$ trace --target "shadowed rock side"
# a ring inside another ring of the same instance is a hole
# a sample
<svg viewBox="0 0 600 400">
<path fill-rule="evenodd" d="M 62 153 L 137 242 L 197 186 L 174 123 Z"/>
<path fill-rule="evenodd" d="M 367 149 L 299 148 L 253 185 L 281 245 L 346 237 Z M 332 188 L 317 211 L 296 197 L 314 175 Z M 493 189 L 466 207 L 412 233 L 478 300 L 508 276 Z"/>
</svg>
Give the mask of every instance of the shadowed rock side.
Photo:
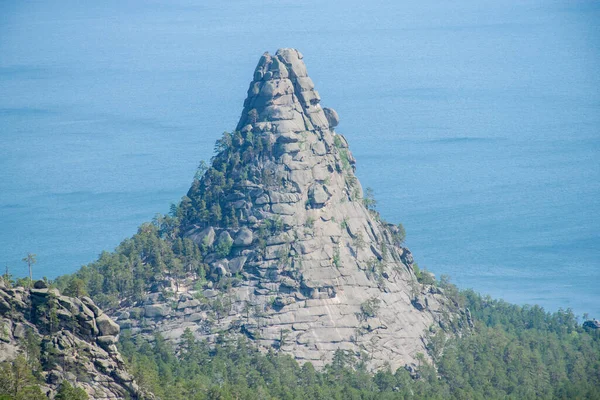
<svg viewBox="0 0 600 400">
<path fill-rule="evenodd" d="M 258 63 L 236 131 L 213 161 L 213 169 L 223 164 L 234 165 L 222 179 L 233 182 L 231 190 L 218 196 L 218 210 L 229 210 L 229 224 L 203 217 L 189 217 L 184 224 L 184 233 L 208 253 L 204 260 L 210 267 L 215 281 L 230 276 L 240 277 L 227 292 L 206 288 L 202 293 L 183 293 L 171 300 L 158 293 L 149 294 L 144 302 L 119 315 L 120 325 L 142 335 L 160 331 L 169 339 L 177 340 L 187 327 L 198 337 L 213 340 L 218 331 L 245 335 L 264 348 L 274 347 L 292 355 L 301 362 L 310 361 L 318 366 L 330 361 L 337 348 L 365 355 L 370 365 L 376 368 L 388 363 L 394 368 L 415 362 L 416 353 L 426 353 L 425 335 L 429 327 L 458 330 L 465 320 L 463 312 L 446 298 L 440 289 L 419 284 L 413 271 L 411 252 L 402 246 L 397 227 L 383 222 L 377 213 L 366 207 L 361 186 L 354 174 L 354 161 L 344 137 L 333 131 L 340 121 L 337 112 L 320 106 L 320 97 L 307 73 L 302 55 L 294 49 L 279 49 L 275 55 L 264 54 Z M 214 200 L 215 175 L 207 173 L 188 193 L 190 208 L 208 208 Z M 250 147 L 243 143 L 259 143 Z"/>
<path fill-rule="evenodd" d="M 92 300 L 86 297 L 79 299 L 61 295 L 57 289 L 48 289 L 43 281 L 38 281 L 33 289 L 25 289 L 21 287 L 8 288 L 0 281 L 0 361 L 12 361 L 29 344 L 39 342 L 40 356 L 45 382 L 41 386 L 49 398 L 53 398 L 60 384 L 65 381 L 86 391 L 91 399 L 148 399 L 154 397 L 143 393 L 125 368 L 124 362 L 116 347 L 120 330 L 119 326 L 96 306 Z"/>
</svg>

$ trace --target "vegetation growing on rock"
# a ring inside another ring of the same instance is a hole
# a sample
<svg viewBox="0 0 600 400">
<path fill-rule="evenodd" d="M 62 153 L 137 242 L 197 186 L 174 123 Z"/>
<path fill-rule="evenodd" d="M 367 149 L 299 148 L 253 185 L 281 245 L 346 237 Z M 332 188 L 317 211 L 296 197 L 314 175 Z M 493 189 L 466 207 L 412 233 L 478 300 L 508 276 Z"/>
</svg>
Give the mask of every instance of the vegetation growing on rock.
<svg viewBox="0 0 600 400">
<path fill-rule="evenodd" d="M 148 339 L 152 332 L 160 332 L 170 341 L 177 342 L 187 327 L 198 337 L 214 341 L 219 331 L 248 337 L 263 349 L 275 348 L 321 367 L 330 360 L 337 345 L 357 354 L 376 349 L 367 362 L 375 367 L 389 361 L 393 367 L 416 362 L 416 353 L 427 352 L 421 336 L 432 323 L 451 336 L 469 328 L 463 311 L 438 291 L 432 291 L 417 281 L 401 227 L 386 223 L 375 209 L 376 201 L 370 188 L 364 194 L 355 173 L 355 164 L 346 139 L 336 130 L 340 118 L 334 110 L 321 107 L 319 95 L 307 73 L 301 53 L 293 49 L 281 49 L 274 55 L 264 53 L 256 68 L 238 125 L 233 132 L 225 132 L 215 145 L 215 155 L 209 165 L 201 163 L 189 191 L 167 216 L 157 216 L 151 224 L 144 224 L 133 238 L 123 242 L 114 253 L 103 253 L 98 260 L 75 273 L 78 284 L 71 278 L 58 279 L 57 286 L 73 293 L 83 290 L 116 317 L 123 328 Z M 379 313 L 365 312 L 365 304 L 381 304 Z M 365 314 L 371 328 L 360 329 Z M 243 313 L 248 302 L 256 312 Z M 281 331 L 288 331 L 283 342 Z"/>
<path fill-rule="evenodd" d="M 435 354 L 433 365 L 422 358 L 418 368 L 382 369 L 374 373 L 368 370 L 364 361 L 343 350 L 336 351 L 331 364 L 318 371 L 309 363 L 301 365 L 287 355 L 274 351 L 263 354 L 246 341 L 229 339 L 224 335 L 214 347 L 194 339 L 190 332 L 185 332 L 183 344 L 178 353 L 160 336 L 150 343 L 127 337 L 122 338 L 121 350 L 136 372 L 136 379 L 163 399 L 339 399 L 503 399 L 600 398 L 600 331 L 584 330 L 570 311 L 561 311 L 551 314 L 538 307 L 521 307 L 483 297 L 471 291 L 464 291 L 459 295 L 472 312 L 476 327 L 471 334 L 446 340 L 440 330 L 430 339 L 431 353 Z M 443 352 L 433 346 L 443 342 Z"/>
<path fill-rule="evenodd" d="M 55 335 L 68 344 L 83 334 L 116 357 L 115 336 L 122 329 L 120 348 L 139 385 L 163 399 L 266 399 L 506 398 L 599 397 L 599 330 L 583 329 L 569 310 L 548 314 L 537 307 L 517 307 L 468 292 L 461 293 L 444 275 L 440 281 L 414 263 L 411 252 L 403 246 L 406 234 L 402 225 L 387 224 L 375 209 L 376 202 L 371 189 L 364 193 L 354 173 L 355 163 L 345 138 L 333 129 L 340 123 L 336 111 L 322 108 L 299 51 L 284 48 L 272 56 L 266 52 L 258 63 L 238 127 L 217 141 L 211 166 L 201 163 L 188 193 L 166 216 L 157 215 L 151 223 L 143 224 L 135 235 L 71 276 L 60 277 L 52 284 L 76 300 L 63 299 L 53 288 L 45 288 L 47 301 L 32 308 L 28 318 L 37 328 L 37 337 Z M 29 374 L 20 384 L 10 372 L 25 365 L 19 357 L 1 364 L 7 378 L 0 380 L 0 393 L 9 399 L 18 398 L 19 391 L 36 390 L 47 365 L 56 365 L 56 357 L 31 338 L 25 345 Z M 69 303 L 92 308 L 89 295 L 119 323 L 92 309 L 93 321 L 69 310 Z M 64 383 L 57 389 L 60 396 L 78 397 L 77 390 Z M 18 335 L 12 324 L 7 338 L 12 343 Z M 82 320 L 89 322 L 91 332 L 82 332 Z M 106 372 L 111 360 L 94 367 Z M 12 310 L 10 302 L 1 299 L 0 306 Z M 90 365 L 83 358 L 78 365 Z"/>
<path fill-rule="evenodd" d="M 129 397 L 141 400 L 152 397 L 140 391 L 132 376 L 126 371 L 124 362 L 115 345 L 118 340 L 119 326 L 105 314 L 87 297 L 76 298 L 63 295 L 55 288 L 49 288 L 45 281 L 36 281 L 33 288 L 13 287 L 13 282 L 0 277 L 0 399 L 13 400 L 21 399 L 33 400 L 49 398 L 75 400 L 85 399 L 89 397 L 113 399 Z"/>
</svg>

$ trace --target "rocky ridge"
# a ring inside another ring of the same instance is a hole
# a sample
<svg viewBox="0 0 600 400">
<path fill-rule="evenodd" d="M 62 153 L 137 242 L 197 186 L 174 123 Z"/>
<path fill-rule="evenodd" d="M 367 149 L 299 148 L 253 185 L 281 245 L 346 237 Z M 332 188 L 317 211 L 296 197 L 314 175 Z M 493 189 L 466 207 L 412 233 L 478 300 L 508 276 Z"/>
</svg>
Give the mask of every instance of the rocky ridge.
<svg viewBox="0 0 600 400">
<path fill-rule="evenodd" d="M 60 384 L 65 381 L 76 387 L 83 388 L 91 399 L 148 399 L 153 397 L 144 393 L 126 370 L 123 360 L 116 347 L 120 330 L 119 326 L 87 297 L 75 298 L 62 295 L 56 289 L 50 288 L 42 281 L 36 282 L 34 288 L 7 287 L 0 278 L 0 351 L 0 362 L 13 360 L 18 354 L 24 351 L 25 341 L 28 336 L 39 342 L 43 367 L 42 375 L 45 381 L 41 386 L 49 398 L 53 398 Z"/>
<path fill-rule="evenodd" d="M 205 252 L 204 262 L 210 267 L 210 279 L 202 288 L 174 285 L 171 291 L 156 290 L 141 301 L 123 307 L 113 315 L 121 327 L 149 338 L 156 332 L 176 342 L 187 328 L 198 338 L 215 340 L 219 332 L 246 336 L 263 348 L 274 348 L 292 355 L 301 362 L 309 361 L 318 366 L 330 361 L 335 351 L 341 349 L 363 357 L 373 369 L 388 364 L 393 368 L 414 363 L 418 353 L 427 353 L 427 332 L 443 329 L 454 334 L 469 324 L 468 313 L 446 297 L 441 289 L 417 282 L 411 252 L 402 246 L 403 238 L 397 226 L 382 221 L 354 174 L 355 162 L 345 137 L 335 130 L 340 118 L 333 109 L 320 107 L 320 96 L 307 72 L 301 53 L 293 49 L 279 49 L 275 55 L 265 53 L 258 62 L 237 129 L 218 142 L 218 153 L 202 179 L 196 181 L 182 204 L 185 216 L 181 230 Z"/>
</svg>

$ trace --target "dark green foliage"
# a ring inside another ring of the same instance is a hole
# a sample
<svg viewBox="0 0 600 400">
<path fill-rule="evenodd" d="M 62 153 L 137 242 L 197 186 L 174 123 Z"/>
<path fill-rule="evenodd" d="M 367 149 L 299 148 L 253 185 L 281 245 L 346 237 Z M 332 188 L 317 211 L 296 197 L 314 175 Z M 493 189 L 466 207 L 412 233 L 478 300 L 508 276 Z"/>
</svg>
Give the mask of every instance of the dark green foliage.
<svg viewBox="0 0 600 400">
<path fill-rule="evenodd" d="M 422 284 L 433 285 L 436 283 L 435 277 L 430 273 L 426 270 L 421 270 L 416 262 L 413 265 L 413 270 L 418 281 L 418 282 Z"/>
<path fill-rule="evenodd" d="M 340 253 L 339 248 L 335 248 L 333 256 L 333 263 L 336 268 L 340 268 L 341 266 L 341 257 Z"/>
<path fill-rule="evenodd" d="M 79 295 L 87 293 L 103 308 L 111 308 L 117 306 L 120 298 L 129 297 L 137 300 L 153 283 L 162 279 L 166 276 L 170 276 L 177 281 L 185 274 L 194 273 L 201 277 L 205 277 L 206 273 L 202 263 L 202 255 L 199 247 L 189 240 L 172 234 L 173 217 L 156 217 L 153 223 L 144 223 L 132 238 L 124 240 L 113 253 L 103 252 L 97 261 L 82 267 L 79 271 L 72 275 L 59 277 L 54 283 L 61 291 L 73 295 Z"/>
<path fill-rule="evenodd" d="M 366 208 L 371 211 L 374 211 L 376 207 L 377 203 L 377 202 L 374 196 L 374 193 L 372 188 L 368 187 L 364 195 L 363 199 L 363 203 Z"/>
<path fill-rule="evenodd" d="M 84 390 L 80 388 L 73 388 L 68 382 L 64 381 L 60 386 L 56 396 L 55 395 L 55 400 L 88 400 L 88 395 Z"/>
<path fill-rule="evenodd" d="M 40 357 L 40 343 L 37 338 L 33 339 L 29 336 L 24 344 L 26 356 L 20 355 L 10 362 L 7 361 L 0 363 L 0 400 L 43 400 L 48 398 L 42 392 L 40 386 L 44 382 L 40 373 L 42 363 Z M 79 388 L 73 388 L 68 382 L 64 381 L 60 386 L 55 399 L 58 400 L 87 400 L 88 396 L 84 390 Z M 47 368 L 53 365 L 46 364 Z"/>
<path fill-rule="evenodd" d="M 221 240 L 219 241 L 215 247 L 215 251 L 218 257 L 223 258 L 228 256 L 231 250 L 233 244 L 233 240 L 229 237 L 225 238 L 227 239 Z"/>
<path fill-rule="evenodd" d="M 334 145 L 337 149 L 339 154 L 342 166 L 342 171 L 338 172 L 347 171 L 351 169 L 351 164 L 350 164 L 348 151 L 345 147 L 340 137 L 336 135 L 335 137 L 334 135 Z"/>
<path fill-rule="evenodd" d="M 440 373 L 454 397 L 462 397 L 471 393 L 477 393 L 486 398 L 499 398 L 506 396 L 519 399 L 536 398 L 600 398 L 600 332 L 586 332 L 581 328 L 571 310 L 547 313 L 539 306 L 519 306 L 481 296 L 472 291 L 464 291 L 463 295 L 476 323 L 475 333 L 452 341 L 446 345 L 438 366 Z"/>
<path fill-rule="evenodd" d="M 377 314 L 380 308 L 380 303 L 381 303 L 380 299 L 373 297 L 364 302 L 360 306 L 361 312 L 359 316 L 359 320 L 365 321 L 370 318 L 374 318 Z"/>
<path fill-rule="evenodd" d="M 397 244 L 400 245 L 404 244 L 404 243 L 406 239 L 406 232 L 404 227 L 400 222 L 397 226 L 397 229 L 394 233 L 394 238 Z"/>
<path fill-rule="evenodd" d="M 79 278 L 74 278 L 70 280 L 67 286 L 63 292 L 63 294 L 72 297 L 78 298 L 87 295 L 86 286 L 85 282 Z"/>
<path fill-rule="evenodd" d="M 46 399 L 38 385 L 42 382 L 35 377 L 31 370 L 29 363 L 23 356 L 19 355 L 14 361 L 0 363 L 0 399 L 11 400 L 41 400 Z"/>
<path fill-rule="evenodd" d="M 190 189 L 179 205 L 174 211 L 174 216 L 178 218 L 183 230 L 193 225 L 204 227 L 209 225 L 218 226 L 237 227 L 239 222 L 235 210 L 231 208 L 226 209 L 226 196 L 234 191 L 234 182 L 247 180 L 256 181 L 264 179 L 260 174 L 260 169 L 251 166 L 262 157 L 270 155 L 272 151 L 272 146 L 267 137 L 262 135 L 255 136 L 250 132 L 243 133 L 237 132 L 230 133 L 225 132 L 215 145 L 215 155 L 212 160 L 212 165 L 207 168 L 205 164 L 201 164 Z"/>
<path fill-rule="evenodd" d="M 27 366 L 34 376 L 40 378 L 42 369 L 41 360 L 41 342 L 38 337 L 29 326 L 26 330 L 25 337 L 20 341 L 20 345 L 21 345 L 24 351 L 24 356 L 27 362 Z"/>
</svg>

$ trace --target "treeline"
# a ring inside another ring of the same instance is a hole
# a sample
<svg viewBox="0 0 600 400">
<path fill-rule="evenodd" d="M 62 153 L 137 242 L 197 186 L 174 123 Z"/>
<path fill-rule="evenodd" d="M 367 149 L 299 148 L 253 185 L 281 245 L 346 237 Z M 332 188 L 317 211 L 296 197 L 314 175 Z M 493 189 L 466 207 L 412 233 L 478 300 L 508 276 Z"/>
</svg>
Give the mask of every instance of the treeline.
<svg viewBox="0 0 600 400">
<path fill-rule="evenodd" d="M 177 219 L 170 216 L 157 216 L 152 223 L 144 223 L 135 235 L 125 240 L 111 253 L 104 251 L 96 261 L 84 266 L 74 274 L 59 277 L 53 283 L 62 293 L 72 296 L 90 295 L 100 307 L 108 309 L 117 306 L 120 299 L 127 298 L 137 300 L 154 285 L 159 284 L 168 277 L 178 280 L 190 275 L 204 280 L 208 267 L 204 264 L 200 248 L 188 238 L 182 238 L 176 234 Z"/>
<path fill-rule="evenodd" d="M 138 382 L 164 400 L 195 399 L 373 399 L 600 399 L 600 331 L 583 329 L 569 310 L 546 314 L 540 307 L 521 307 L 483 297 L 471 291 L 461 293 L 475 320 L 475 328 L 471 334 L 447 340 L 441 332 L 430 337 L 430 351 L 434 359 L 435 368 L 421 357 L 418 378 L 403 367 L 395 371 L 384 369 L 373 374 L 367 370 L 364 362 L 352 354 L 338 350 L 331 363 L 319 372 L 309 362 L 301 366 L 289 356 L 272 352 L 262 354 L 244 339 L 229 340 L 223 335 L 216 346 L 209 347 L 205 342 L 195 340 L 189 330 L 184 336 L 181 348 L 177 352 L 158 335 L 152 343 L 123 334 L 120 347 Z"/>
<path fill-rule="evenodd" d="M 31 357 L 31 355 L 18 355 L 13 361 L 5 361 L 0 363 L 0 400 L 46 400 L 49 398 L 43 393 L 42 388 L 45 384 L 41 370 L 41 364 L 42 360 L 39 357 L 39 348 L 38 351 L 38 357 Z M 67 381 L 63 381 L 59 386 L 55 394 L 54 400 L 86 400 L 89 398 L 83 389 L 72 387 Z"/>
<path fill-rule="evenodd" d="M 232 339 L 223 334 L 212 347 L 195 339 L 189 330 L 185 334 L 178 350 L 158 335 L 151 343 L 123 332 L 119 346 L 122 354 L 139 384 L 162 400 L 295 399 L 520 399 L 600 399 L 600 330 L 583 328 L 570 310 L 547 313 L 541 307 L 518 306 L 481 296 L 472 291 L 465 291 L 458 294 L 472 313 L 476 328 L 468 335 L 446 339 L 441 331 L 429 338 L 429 350 L 435 363 L 429 364 L 424 356 L 419 356 L 419 370 L 410 372 L 403 367 L 393 371 L 388 368 L 370 374 L 363 360 L 350 353 L 339 350 L 334 354 L 333 361 L 319 372 L 309 363 L 300 365 L 288 355 L 281 354 L 273 350 L 265 354 L 260 352 L 246 339 Z M 41 399 L 46 398 L 42 393 L 44 363 L 39 340 L 32 340 L 29 334 L 22 344 L 24 352 L 13 361 L 0 363 L 0 400 Z M 87 395 L 80 389 L 75 389 L 66 382 L 59 388 L 57 399 L 85 399 Z"/>
<path fill-rule="evenodd" d="M 277 183 L 273 177 L 258 167 L 262 159 L 273 155 L 273 146 L 268 136 L 262 135 L 255 135 L 250 131 L 244 133 L 237 131 L 231 133 L 224 132 L 222 138 L 215 143 L 215 155 L 212 159 L 210 167 L 201 162 L 192 185 L 187 194 L 175 210 L 174 216 L 178 218 L 183 229 L 192 225 L 205 226 L 211 225 L 237 228 L 239 220 L 235 210 L 231 205 L 227 206 L 227 200 L 231 200 L 232 195 L 238 200 L 247 198 L 247 193 L 243 193 L 234 188 L 235 182 L 250 181 L 271 184 Z"/>
</svg>

